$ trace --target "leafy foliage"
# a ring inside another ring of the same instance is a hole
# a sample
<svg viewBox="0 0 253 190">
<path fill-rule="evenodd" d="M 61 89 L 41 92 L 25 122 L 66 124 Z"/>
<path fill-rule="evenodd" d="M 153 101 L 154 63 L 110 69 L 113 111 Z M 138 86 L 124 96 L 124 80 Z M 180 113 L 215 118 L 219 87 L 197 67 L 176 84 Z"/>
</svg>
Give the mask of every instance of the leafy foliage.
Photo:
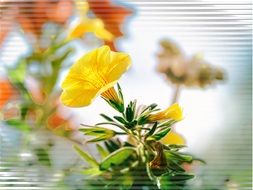
<svg viewBox="0 0 253 190">
<path fill-rule="evenodd" d="M 86 127 L 79 130 L 86 135 L 96 137 L 87 142 L 104 141 L 104 147 L 98 144 L 96 146 L 102 160 L 97 161 L 86 153 L 76 147 L 75 148 L 83 159 L 84 158 L 91 167 L 84 170 L 82 173 L 89 176 L 101 176 L 104 183 L 103 188 L 108 189 L 139 189 L 146 186 L 149 190 L 159 188 L 165 190 L 172 189 L 176 189 L 180 190 L 184 188 L 186 181 L 192 179 L 195 175 L 188 174 L 183 167 L 184 163 L 192 163 L 194 159 L 191 155 L 181 153 L 181 149 L 185 147 L 184 145 L 170 144 L 169 145 L 163 144 L 159 141 L 170 133 L 172 127 L 177 121 L 169 118 L 161 121 L 158 120 L 154 122 L 149 120 L 150 115 L 158 111 L 156 103 L 148 106 L 137 108 L 137 101 L 132 101 L 124 107 L 124 101 L 122 91 L 118 83 L 118 94 L 120 98 L 119 105 L 115 102 L 113 103 L 106 101 L 120 113 L 112 117 L 104 114 L 100 114 L 107 122 L 98 123 L 94 126 L 90 126 L 82 125 Z M 127 141 L 123 141 L 112 138 L 119 135 L 127 136 Z M 110 129 L 100 126 L 111 126 Z"/>
</svg>

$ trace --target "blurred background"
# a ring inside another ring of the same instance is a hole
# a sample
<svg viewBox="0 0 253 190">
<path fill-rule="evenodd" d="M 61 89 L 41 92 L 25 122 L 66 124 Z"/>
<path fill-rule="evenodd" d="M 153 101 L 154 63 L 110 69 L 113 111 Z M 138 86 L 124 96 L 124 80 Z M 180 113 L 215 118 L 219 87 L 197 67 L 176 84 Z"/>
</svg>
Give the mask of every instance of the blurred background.
<svg viewBox="0 0 253 190">
<path fill-rule="evenodd" d="M 161 108 L 165 108 L 171 104 L 177 85 L 156 68 L 160 61 L 159 56 L 162 51 L 161 40 L 167 39 L 171 43 L 177 46 L 186 60 L 190 60 L 195 54 L 201 55 L 206 62 L 223 69 L 224 75 L 224 80 L 202 87 L 198 85 L 185 85 L 180 83 L 180 88 L 177 100 L 183 108 L 185 119 L 175 126 L 175 130 L 185 138 L 187 146 L 187 151 L 206 161 L 206 165 L 196 166 L 197 178 L 191 182 L 194 189 L 213 189 L 246 190 L 252 188 L 252 83 L 252 2 L 248 0 L 162 0 L 156 1 L 152 0 L 78 1 L 65 0 L 39 1 L 14 1 L 2 0 L 0 4 L 0 32 L 1 47 L 0 56 L 0 103 L 1 107 L 0 146 L 0 189 L 6 190 L 13 189 L 65 189 L 69 190 L 85 189 L 83 176 L 77 172 L 78 165 L 83 164 L 72 149 L 72 142 L 82 142 L 82 136 L 75 131 L 81 123 L 92 124 L 101 121 L 100 112 L 113 113 L 101 99 L 96 99 L 92 106 L 81 108 L 71 109 L 64 107 L 55 97 L 61 92 L 59 87 L 68 68 L 75 60 L 86 52 L 103 44 L 107 44 L 116 51 L 122 51 L 130 54 L 133 64 L 131 68 L 120 80 L 126 100 L 137 99 L 138 104 L 148 104 L 156 102 Z M 44 109 L 45 101 L 56 105 L 45 111 L 51 113 L 40 117 L 40 123 L 36 123 L 39 119 L 33 116 L 40 114 Z M 25 124 L 13 119 L 25 110 L 30 110 L 31 115 L 26 116 Z M 46 125 L 49 130 L 27 129 L 27 125 Z M 83 30 L 81 24 L 84 20 L 92 23 Z M 40 91 L 46 83 L 48 87 L 48 95 Z M 21 97 L 20 92 L 25 94 L 27 89 L 32 98 Z M 22 75 L 22 64 L 29 68 L 26 73 Z M 50 62 L 61 63 L 57 70 Z M 36 109 L 30 105 L 29 101 L 33 101 L 37 105 Z M 53 81 L 57 72 L 57 79 L 53 84 L 47 81 Z M 87 145 L 86 150 L 92 152 L 92 147 Z M 60 38 L 71 39 L 68 43 Z M 50 109 L 58 111 L 52 115 Z M 15 88 L 24 89 L 18 92 Z M 75 30 L 82 31 L 79 35 Z M 13 80 L 15 85 L 9 85 Z M 53 129 L 57 125 L 57 130 Z"/>
</svg>

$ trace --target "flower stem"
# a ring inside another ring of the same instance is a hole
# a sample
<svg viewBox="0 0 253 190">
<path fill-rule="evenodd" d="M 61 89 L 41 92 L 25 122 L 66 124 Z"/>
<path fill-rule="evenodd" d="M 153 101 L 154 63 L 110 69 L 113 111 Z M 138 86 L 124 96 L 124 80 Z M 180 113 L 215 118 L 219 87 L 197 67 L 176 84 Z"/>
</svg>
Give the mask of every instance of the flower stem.
<svg viewBox="0 0 253 190">
<path fill-rule="evenodd" d="M 179 98 L 181 87 L 178 83 L 177 85 L 175 85 L 173 96 L 171 104 L 173 104 L 177 102 Z"/>
</svg>

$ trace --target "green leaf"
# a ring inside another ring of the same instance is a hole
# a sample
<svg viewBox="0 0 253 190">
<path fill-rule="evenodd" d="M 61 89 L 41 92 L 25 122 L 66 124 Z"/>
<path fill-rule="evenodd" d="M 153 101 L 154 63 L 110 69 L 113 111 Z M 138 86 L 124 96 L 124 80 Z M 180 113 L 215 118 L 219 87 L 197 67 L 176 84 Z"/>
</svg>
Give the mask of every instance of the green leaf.
<svg viewBox="0 0 253 190">
<path fill-rule="evenodd" d="M 178 160 L 183 162 L 187 162 L 191 163 L 193 159 L 192 156 L 184 154 L 178 152 L 170 151 L 165 151 L 166 158 L 172 160 Z"/>
<path fill-rule="evenodd" d="M 121 123 L 125 125 L 129 124 L 127 123 L 129 122 L 125 121 L 126 120 L 122 117 L 118 116 L 114 116 L 115 119 Z"/>
<path fill-rule="evenodd" d="M 186 145 L 182 145 L 172 144 L 170 145 L 166 145 L 171 149 L 181 149 L 186 147 Z"/>
<path fill-rule="evenodd" d="M 153 135 L 149 137 L 148 136 L 148 140 L 160 140 L 164 137 L 170 132 L 171 128 L 167 128 L 165 129 L 160 131 Z"/>
<path fill-rule="evenodd" d="M 171 158 L 168 162 L 168 168 L 171 170 L 178 172 L 185 172 L 184 168 L 182 168 L 180 164 L 179 164 L 177 160 L 171 160 Z"/>
<path fill-rule="evenodd" d="M 124 103 L 124 99 L 121 87 L 120 87 L 119 83 L 117 83 L 118 93 L 119 96 L 122 102 Z"/>
<path fill-rule="evenodd" d="M 104 114 L 100 114 L 102 117 L 108 121 L 113 122 L 114 120 L 108 116 Z"/>
<path fill-rule="evenodd" d="M 169 178 L 170 181 L 184 181 L 189 180 L 195 177 L 194 176 L 194 175 L 189 174 L 185 173 L 173 173 L 173 175 L 170 175 Z"/>
<path fill-rule="evenodd" d="M 51 166 L 51 162 L 49 154 L 47 149 L 43 148 L 37 148 L 36 150 L 35 148 L 35 153 L 37 157 L 40 164 L 47 166 Z"/>
<path fill-rule="evenodd" d="M 163 123 L 161 123 L 160 126 L 159 124 L 157 128 L 169 127 L 176 123 L 178 121 L 172 120 L 168 120 L 170 121 L 167 121 Z"/>
<path fill-rule="evenodd" d="M 101 145 L 97 144 L 96 145 L 97 149 L 100 154 L 101 158 L 103 159 L 109 155 L 109 152 L 104 149 Z"/>
<path fill-rule="evenodd" d="M 157 127 L 158 123 L 157 121 L 152 127 L 150 131 L 148 132 L 147 137 L 151 135 L 153 135 L 153 134 L 155 131 Z"/>
<path fill-rule="evenodd" d="M 126 124 L 125 126 L 129 129 L 130 129 L 134 128 L 137 124 L 138 122 L 135 120 L 133 120 L 133 121 Z"/>
<path fill-rule="evenodd" d="M 114 140 L 107 140 L 109 141 L 105 141 L 105 145 L 109 152 L 113 152 L 117 150 L 121 147 L 121 144 L 120 144 Z"/>
<path fill-rule="evenodd" d="M 128 157 L 135 153 L 137 151 L 133 148 L 129 147 L 122 147 L 109 155 L 101 162 L 100 167 L 101 170 L 106 170 L 110 168 L 112 166 L 118 165 L 125 161 Z"/>
<path fill-rule="evenodd" d="M 31 131 L 31 128 L 28 124 L 21 120 L 17 119 L 13 119 L 5 121 L 6 124 L 10 126 L 18 129 L 22 131 Z"/>
<path fill-rule="evenodd" d="M 146 124 L 148 120 L 146 119 L 148 119 L 148 115 L 143 115 L 145 116 L 141 116 L 138 120 L 138 124 L 141 125 Z"/>
<path fill-rule="evenodd" d="M 96 142 L 103 141 L 110 139 L 112 137 L 110 137 L 106 135 L 101 135 L 99 136 L 86 141 L 88 143 Z"/>
<path fill-rule="evenodd" d="M 81 173 L 85 175 L 89 175 L 91 177 L 99 176 L 100 175 L 104 173 L 104 172 L 99 170 L 99 167 L 93 167 L 95 168 L 90 168 L 82 170 Z"/>
<path fill-rule="evenodd" d="M 133 109 L 131 106 L 131 104 L 129 104 L 126 109 L 126 118 L 128 122 L 131 122 L 134 118 L 134 113 L 132 109 Z"/>
<path fill-rule="evenodd" d="M 168 173 L 162 176 L 161 175 L 160 182 L 160 186 L 162 190 L 166 190 L 171 189 L 181 190 L 185 189 L 185 185 L 186 181 L 193 178 L 194 176 L 189 174 L 183 173 Z"/>
<path fill-rule="evenodd" d="M 114 189 L 121 190 L 127 190 L 131 189 L 132 186 L 134 181 L 133 182 L 133 177 L 131 175 L 127 174 L 123 175 L 113 177 L 113 179 L 107 181 L 110 182 L 106 184 L 105 189 L 110 190 Z"/>
<path fill-rule="evenodd" d="M 76 151 L 81 157 L 82 159 L 86 161 L 89 165 L 94 167 L 98 167 L 99 165 L 95 159 L 87 153 L 82 150 L 82 149 L 75 145 L 73 146 Z"/>
<path fill-rule="evenodd" d="M 111 100 L 106 100 L 109 104 L 110 105 L 116 110 L 121 113 L 125 112 L 124 111 L 124 104 L 123 103 L 115 102 Z"/>
<path fill-rule="evenodd" d="M 8 71 L 8 76 L 11 82 L 14 83 L 21 83 L 19 82 L 23 83 L 25 79 L 27 63 L 26 62 L 23 58 L 16 67 L 17 68 L 9 68 Z"/>
<path fill-rule="evenodd" d="M 171 144 L 169 145 L 163 145 L 164 149 L 167 150 L 178 151 L 186 147 L 186 145 L 179 145 L 175 144 Z"/>
<path fill-rule="evenodd" d="M 86 135 L 93 136 L 97 137 L 95 138 L 94 138 L 86 142 L 96 142 L 106 140 L 111 138 L 116 135 L 116 132 L 112 130 L 106 128 L 100 127 L 91 127 L 87 128 L 82 128 L 78 130 L 82 132 Z"/>
<path fill-rule="evenodd" d="M 105 135 L 105 134 L 112 137 L 113 136 L 117 133 L 116 132 L 110 129 L 105 128 L 101 127 L 91 127 L 89 128 L 81 128 L 78 130 L 82 132 L 86 135 L 95 136 Z"/>
<path fill-rule="evenodd" d="M 152 110 L 157 107 L 157 104 L 154 103 L 150 105 L 145 108 L 141 113 L 141 114 L 149 110 Z"/>
</svg>

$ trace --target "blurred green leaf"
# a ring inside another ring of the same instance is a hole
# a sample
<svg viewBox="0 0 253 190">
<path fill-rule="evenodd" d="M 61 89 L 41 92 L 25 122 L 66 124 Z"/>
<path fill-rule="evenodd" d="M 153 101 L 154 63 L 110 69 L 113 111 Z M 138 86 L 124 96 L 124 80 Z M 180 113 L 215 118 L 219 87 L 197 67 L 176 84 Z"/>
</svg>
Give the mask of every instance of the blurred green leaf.
<svg viewBox="0 0 253 190">
<path fill-rule="evenodd" d="M 121 146 L 122 145 L 118 142 L 114 140 L 110 139 L 111 140 L 105 141 L 105 145 L 109 152 L 113 152 L 120 148 Z"/>
<path fill-rule="evenodd" d="M 85 175 L 89 175 L 89 176 L 93 177 L 103 174 L 103 171 L 100 171 L 99 167 L 93 167 L 95 168 L 90 168 L 82 170 L 81 173 Z"/>
<path fill-rule="evenodd" d="M 48 149 L 44 148 L 38 148 L 34 150 L 38 159 L 39 163 L 46 166 L 51 166 L 51 162 L 50 157 L 48 151 Z"/>
<path fill-rule="evenodd" d="M 31 127 L 25 122 L 21 120 L 17 119 L 13 119 L 5 121 L 6 124 L 10 126 L 18 129 L 22 131 L 31 131 Z"/>
<path fill-rule="evenodd" d="M 101 158 L 103 159 L 109 155 L 109 152 L 104 149 L 101 145 L 97 144 L 96 145 L 97 149 L 100 154 Z"/>
<path fill-rule="evenodd" d="M 165 151 L 166 158 L 170 160 L 178 160 L 184 162 L 188 162 L 188 163 L 192 162 L 193 158 L 192 156 L 176 152 L 172 151 Z"/>
<path fill-rule="evenodd" d="M 75 145 L 73 146 L 74 148 L 81 157 L 85 161 L 89 164 L 90 164 L 90 166 L 96 167 L 100 166 L 99 165 L 95 159 L 87 153 L 82 150 L 82 149 Z"/>
<path fill-rule="evenodd" d="M 68 49 L 68 50 L 61 55 L 62 56 L 57 57 L 54 59 L 50 61 L 52 69 L 52 73 L 45 78 L 44 83 L 44 90 L 46 94 L 50 94 L 52 92 L 59 77 L 60 72 L 63 63 L 72 52 L 72 49 Z M 55 56 L 55 54 L 51 55 L 51 56 Z M 49 56 L 48 58 L 50 58 L 50 55 Z"/>
<path fill-rule="evenodd" d="M 100 167 L 101 170 L 106 170 L 110 168 L 112 166 L 118 165 L 125 161 L 128 157 L 135 153 L 137 151 L 133 148 L 129 147 L 122 147 L 109 155 L 101 162 Z"/>
<path fill-rule="evenodd" d="M 106 189 L 110 190 L 114 189 L 121 190 L 130 190 L 132 186 L 134 181 L 133 180 L 132 176 L 131 176 L 127 174 L 119 176 L 115 176 L 112 180 L 109 181 L 105 187 Z"/>
<path fill-rule="evenodd" d="M 165 181 L 169 182 L 171 183 L 166 184 L 172 186 L 173 185 L 179 185 L 181 182 L 181 186 L 183 181 L 184 184 L 184 182 L 193 178 L 194 178 L 194 175 L 189 174 L 185 173 L 181 173 L 175 172 L 174 173 L 170 173 L 166 174 L 161 177 L 161 184 L 162 182 L 164 186 L 165 185 Z"/>
<path fill-rule="evenodd" d="M 171 158 L 168 162 L 168 168 L 171 170 L 178 172 L 185 172 L 184 168 L 182 168 L 180 164 L 179 165 L 178 160 L 171 160 Z"/>
<path fill-rule="evenodd" d="M 163 145 L 163 146 L 165 150 L 178 151 L 186 147 L 186 145 L 179 145 L 175 144 L 171 144 L 169 145 Z"/>
<path fill-rule="evenodd" d="M 16 67 L 17 68 L 9 68 L 8 71 L 8 76 L 11 82 L 14 83 L 21 83 L 19 82 L 23 83 L 25 79 L 26 73 L 27 63 L 25 59 L 22 59 L 18 64 Z"/>
<path fill-rule="evenodd" d="M 163 190 L 167 190 L 172 189 L 181 190 L 185 189 L 185 185 L 186 181 L 191 179 L 194 178 L 194 175 L 192 175 L 184 173 L 168 173 L 162 176 L 161 175 L 160 181 L 161 189 Z"/>
</svg>

